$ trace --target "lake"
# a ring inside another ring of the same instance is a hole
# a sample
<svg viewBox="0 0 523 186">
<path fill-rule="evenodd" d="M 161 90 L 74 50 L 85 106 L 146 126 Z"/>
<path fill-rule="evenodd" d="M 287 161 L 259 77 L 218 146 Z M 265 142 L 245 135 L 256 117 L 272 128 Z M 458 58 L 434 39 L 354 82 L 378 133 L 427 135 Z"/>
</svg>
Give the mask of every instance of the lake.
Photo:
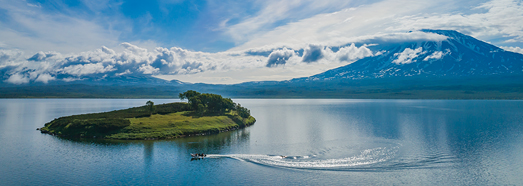
<svg viewBox="0 0 523 186">
<path fill-rule="evenodd" d="M 249 109 L 257 121 L 253 126 L 240 130 L 213 135 L 168 140 L 146 141 L 110 141 L 87 139 L 70 140 L 40 133 L 36 129 L 55 118 L 76 114 L 108 111 L 144 105 L 148 99 L 0 99 L 0 185 L 324 185 L 521 185 L 523 181 L 523 101 L 435 100 L 365 100 L 335 99 L 234 99 Z M 210 154 L 205 159 L 191 161 L 190 153 L 201 153 Z M 153 100 L 156 104 L 172 102 L 180 100 Z"/>
</svg>

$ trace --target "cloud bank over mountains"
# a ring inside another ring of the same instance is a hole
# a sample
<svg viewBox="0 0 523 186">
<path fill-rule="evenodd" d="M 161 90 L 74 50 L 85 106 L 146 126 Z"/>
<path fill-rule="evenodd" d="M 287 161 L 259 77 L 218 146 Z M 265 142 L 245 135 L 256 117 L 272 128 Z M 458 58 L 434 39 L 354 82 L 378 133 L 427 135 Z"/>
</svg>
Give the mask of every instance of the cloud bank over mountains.
<svg viewBox="0 0 523 186">
<path fill-rule="evenodd" d="M 39 2 L 31 0 L 16 1 L 0 0 L 0 56 L 1 81 L 13 84 L 24 84 L 34 82 L 48 83 L 54 81 L 75 81 L 85 79 L 100 79 L 116 77 L 149 75 L 165 79 L 176 79 L 188 82 L 223 83 L 237 83 L 247 81 L 282 80 L 313 75 L 334 68 L 349 64 L 359 59 L 379 55 L 384 51 L 370 51 L 369 45 L 421 40 L 440 41 L 447 38 L 437 34 L 415 31 L 422 29 L 441 29 L 456 30 L 496 45 L 508 51 L 523 53 L 523 2 L 514 0 L 467 1 L 463 0 L 382 0 L 360 1 L 344 0 L 306 1 L 284 0 L 245 1 L 225 0 L 218 3 L 210 1 L 203 2 L 183 1 L 170 2 L 158 0 L 138 2 L 121 0 L 82 0 L 72 6 L 66 1 Z M 415 47 L 396 54 L 395 64 L 413 64 L 415 57 L 424 53 Z M 447 55 L 446 51 L 440 51 L 427 56 L 424 60 L 438 59 Z M 152 6 L 140 6 L 140 2 Z"/>
<path fill-rule="evenodd" d="M 16 84 L 22 84 L 31 82 L 68 81 L 80 80 L 86 78 L 104 78 L 128 75 L 181 75 L 194 74 L 211 71 L 216 72 L 223 72 L 247 69 L 274 68 L 291 68 L 302 65 L 307 65 L 311 66 L 328 64 L 336 66 L 349 63 L 361 58 L 374 55 L 366 46 L 359 46 L 351 45 L 339 47 L 338 52 L 333 52 L 329 46 L 311 45 L 296 49 L 280 48 L 268 50 L 269 55 L 253 54 L 253 50 L 238 52 L 224 52 L 212 53 L 191 51 L 176 47 L 169 48 L 157 47 L 153 52 L 129 43 L 120 44 L 125 48 L 121 53 L 104 46 L 97 50 L 71 55 L 66 55 L 56 52 L 40 52 L 26 57 L 21 51 L 11 50 L 0 50 L 0 69 L 3 73 L 5 82 Z"/>
</svg>

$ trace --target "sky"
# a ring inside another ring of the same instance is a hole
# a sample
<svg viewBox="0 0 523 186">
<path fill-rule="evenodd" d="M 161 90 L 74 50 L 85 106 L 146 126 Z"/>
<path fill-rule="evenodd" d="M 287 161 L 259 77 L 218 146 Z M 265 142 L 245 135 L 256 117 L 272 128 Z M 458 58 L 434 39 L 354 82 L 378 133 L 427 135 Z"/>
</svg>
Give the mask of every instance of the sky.
<svg viewBox="0 0 523 186">
<path fill-rule="evenodd" d="M 523 2 L 519 0 L 493 0 L 489 1 L 467 0 L 325 0 L 321 1 L 307 0 L 147 0 L 0 0 L 0 66 L 1 80 L 10 84 L 46 83 L 53 81 L 73 81 L 88 78 L 104 78 L 131 75 L 149 75 L 168 80 L 174 79 L 192 83 L 202 83 L 229 84 L 250 81 L 282 80 L 309 76 L 352 63 L 358 59 L 378 55 L 379 51 L 371 51 L 366 44 L 357 44 L 369 40 L 409 40 L 423 38 L 431 40 L 442 39 L 436 35 L 416 31 L 422 29 L 442 29 L 455 30 L 495 45 L 509 51 L 523 53 Z M 331 50 L 336 46 L 340 50 Z"/>
</svg>

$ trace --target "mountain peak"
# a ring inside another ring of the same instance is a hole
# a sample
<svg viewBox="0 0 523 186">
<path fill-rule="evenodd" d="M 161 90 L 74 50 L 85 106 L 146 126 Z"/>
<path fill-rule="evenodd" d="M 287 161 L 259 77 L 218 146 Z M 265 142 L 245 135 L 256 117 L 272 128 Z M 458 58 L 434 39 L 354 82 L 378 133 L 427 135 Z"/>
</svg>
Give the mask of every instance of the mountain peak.
<svg viewBox="0 0 523 186">
<path fill-rule="evenodd" d="M 436 30 L 424 29 L 420 31 L 447 36 L 447 40 L 439 41 L 405 42 L 401 42 L 384 45 L 379 45 L 368 47 L 374 51 L 381 51 L 381 55 L 376 55 L 362 59 L 348 65 L 334 69 L 306 78 L 295 79 L 295 81 L 308 81 L 350 79 L 366 79 L 392 77 L 418 76 L 427 77 L 470 76 L 496 75 L 503 74 L 523 74 L 523 55 L 505 51 L 495 46 L 453 30 Z"/>
<path fill-rule="evenodd" d="M 466 35 L 454 30 L 445 30 L 429 29 L 422 29 L 419 31 L 426 32 L 434 33 L 447 36 L 457 35 L 466 36 L 468 35 Z"/>
</svg>

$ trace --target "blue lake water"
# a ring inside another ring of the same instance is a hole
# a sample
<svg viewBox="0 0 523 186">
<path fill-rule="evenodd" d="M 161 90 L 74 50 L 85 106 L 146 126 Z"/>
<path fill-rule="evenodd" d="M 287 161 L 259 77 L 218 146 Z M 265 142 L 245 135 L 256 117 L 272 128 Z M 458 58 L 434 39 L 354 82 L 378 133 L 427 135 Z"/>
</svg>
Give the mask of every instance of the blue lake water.
<svg viewBox="0 0 523 186">
<path fill-rule="evenodd" d="M 106 111 L 144 105 L 147 99 L 0 99 L 0 185 L 287 185 L 451 185 L 523 185 L 523 101 L 410 100 L 351 100 L 235 99 L 250 110 L 257 121 L 253 126 L 241 130 L 215 135 L 156 141 L 134 141 L 70 140 L 43 134 L 35 130 L 55 118 L 68 115 Z M 201 160 L 191 161 L 189 153 L 207 153 L 208 157 Z M 171 102 L 179 100 L 152 100 L 157 104 Z"/>
</svg>

